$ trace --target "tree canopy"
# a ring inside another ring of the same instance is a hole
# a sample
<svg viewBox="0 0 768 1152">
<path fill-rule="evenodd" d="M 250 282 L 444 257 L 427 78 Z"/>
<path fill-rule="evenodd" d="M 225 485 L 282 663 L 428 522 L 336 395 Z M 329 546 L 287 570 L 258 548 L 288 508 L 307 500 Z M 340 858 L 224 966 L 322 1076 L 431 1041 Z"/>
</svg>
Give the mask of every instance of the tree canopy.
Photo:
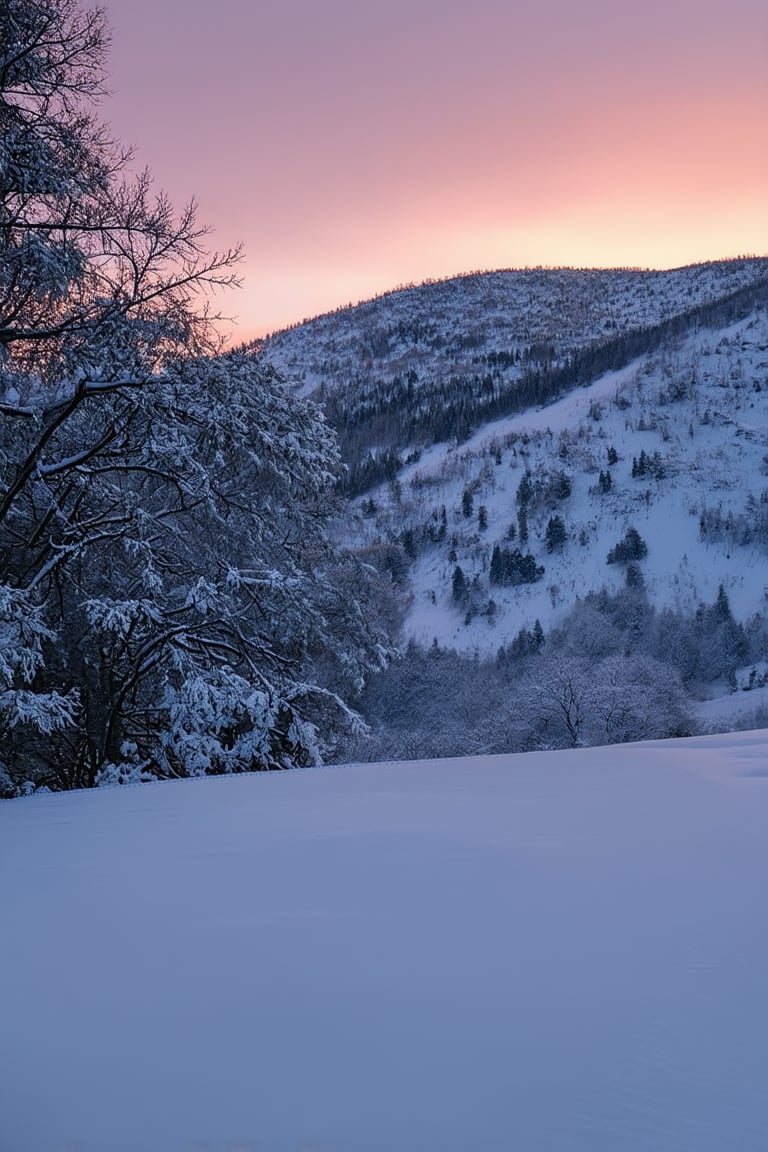
<svg viewBox="0 0 768 1152">
<path fill-rule="evenodd" d="M 338 727 L 356 723 L 340 696 L 386 657 L 386 634 L 368 603 L 377 596 L 376 576 L 330 546 L 327 531 L 340 464 L 335 441 L 316 406 L 294 397 L 251 347 L 223 353 L 210 294 L 235 283 L 238 251 L 210 252 L 192 200 L 179 214 L 145 172 L 131 177 L 131 156 L 114 142 L 94 111 L 104 88 L 108 34 L 102 11 L 83 11 L 74 0 L 0 0 L 0 794 L 40 785 L 61 788 L 118 780 L 281 767 L 315 762 Z"/>
</svg>

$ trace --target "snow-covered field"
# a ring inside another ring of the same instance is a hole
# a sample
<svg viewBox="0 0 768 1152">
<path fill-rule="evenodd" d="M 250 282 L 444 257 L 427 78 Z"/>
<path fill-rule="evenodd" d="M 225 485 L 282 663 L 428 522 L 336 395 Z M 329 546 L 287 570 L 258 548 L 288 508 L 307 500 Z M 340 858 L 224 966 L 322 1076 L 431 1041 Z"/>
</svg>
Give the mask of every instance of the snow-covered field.
<svg viewBox="0 0 768 1152">
<path fill-rule="evenodd" d="M 449 1152 L 758 1152 L 768 1146 L 768 917 L 764 914 L 768 848 L 768 733 L 744 733 L 665 743 L 469 760 L 373 765 L 33 797 L 0 805 L 0 970 L 4 998 L 0 1028 L 0 1147 L 3 1152 Z"/>
</svg>

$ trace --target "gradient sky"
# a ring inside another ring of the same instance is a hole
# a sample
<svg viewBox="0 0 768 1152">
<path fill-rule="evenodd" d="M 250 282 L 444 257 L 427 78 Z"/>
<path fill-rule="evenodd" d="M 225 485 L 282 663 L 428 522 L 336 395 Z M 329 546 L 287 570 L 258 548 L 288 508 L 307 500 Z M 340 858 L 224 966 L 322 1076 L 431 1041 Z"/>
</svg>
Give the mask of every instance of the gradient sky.
<svg viewBox="0 0 768 1152">
<path fill-rule="evenodd" d="M 245 242 L 244 289 L 221 299 L 222 308 L 239 319 L 237 338 L 246 338 L 403 283 L 475 269 L 541 264 L 664 267 L 745 253 L 768 254 L 768 0 L 419 0 L 106 0 L 113 36 L 110 73 L 113 95 L 102 110 L 119 139 L 136 145 L 139 160 L 180 205 L 194 193 L 218 247 Z"/>
</svg>

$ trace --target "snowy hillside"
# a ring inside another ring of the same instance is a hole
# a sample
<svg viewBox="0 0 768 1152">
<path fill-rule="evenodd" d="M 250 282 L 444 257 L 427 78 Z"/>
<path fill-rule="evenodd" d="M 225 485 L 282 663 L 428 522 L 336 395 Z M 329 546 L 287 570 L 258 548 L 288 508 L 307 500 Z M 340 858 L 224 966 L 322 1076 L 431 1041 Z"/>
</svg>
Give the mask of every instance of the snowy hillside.
<svg viewBox="0 0 768 1152">
<path fill-rule="evenodd" d="M 768 274 L 768 260 L 759 258 L 708 263 L 669 271 L 552 269 L 515 270 L 470 274 L 453 279 L 400 289 L 359 305 L 346 307 L 275 334 L 266 343 L 267 359 L 310 394 L 321 387 L 326 394 L 350 385 L 363 390 L 376 375 L 388 378 L 415 370 L 416 390 L 433 380 L 445 382 L 450 374 L 474 373 L 489 354 L 505 354 L 498 367 L 513 372 L 523 359 L 563 361 L 569 352 L 622 331 L 652 326 L 765 279 Z"/>
<path fill-rule="evenodd" d="M 0 806 L 0 852 L 5 889 L 0 914 L 4 1000 L 0 1045 L 0 1149 L 4 1152 L 372 1152 L 618 1152 L 752 1152 L 768 1146 L 768 997 L 768 922 L 764 914 L 764 878 L 768 872 L 768 744 L 763 733 L 658 744 L 446 762 L 369 766 L 175 783 L 16 800 Z"/>
<path fill-rule="evenodd" d="M 463 445 L 435 445 L 401 472 L 396 484 L 384 485 L 357 501 L 359 515 L 346 538 L 373 551 L 384 541 L 403 541 L 409 554 L 412 599 L 405 632 L 420 641 L 491 653 L 537 619 L 548 629 L 581 596 L 602 586 L 617 590 L 626 580 L 626 563 L 607 564 L 608 554 L 633 527 L 648 547 L 639 565 L 651 601 L 692 611 L 700 601 L 712 602 L 722 582 L 740 620 L 766 607 L 768 578 L 768 317 L 759 308 L 748 318 L 723 329 L 703 329 L 545 407 L 487 425 Z M 495 546 L 532 555 L 541 573 L 531 583 L 493 583 L 492 564 Z M 457 564 L 466 579 L 465 594 L 457 599 L 452 582 Z M 566 535 L 548 538 L 548 525 L 559 518 Z M 524 502 L 528 536 L 522 541 L 521 506 Z"/>
<path fill-rule="evenodd" d="M 701 325 L 726 325 L 768 300 L 768 259 L 752 259 L 707 264 L 666 272 L 575 270 L 541 270 L 477 274 L 391 293 L 373 301 L 323 317 L 272 337 L 265 345 L 266 359 L 286 374 L 298 390 L 322 400 L 349 467 L 348 492 L 357 494 L 396 474 L 402 459 L 433 442 L 463 441 L 486 422 L 558 397 L 626 364 Z"/>
<path fill-rule="evenodd" d="M 479 274 L 395 292 L 277 334 L 267 342 L 266 357 L 306 391 L 323 397 L 351 464 L 357 519 L 346 520 L 340 537 L 377 563 L 385 545 L 404 547 L 412 597 L 406 625 L 406 637 L 488 655 L 539 620 L 547 631 L 586 592 L 622 587 L 627 566 L 606 559 L 630 528 L 648 545 L 641 573 L 652 603 L 688 611 L 713 600 L 722 582 L 736 616 L 742 620 L 766 607 L 768 538 L 768 323 L 764 296 L 768 259 L 710 263 L 667 272 L 547 270 Z M 530 555 L 539 578 L 492 579 L 494 548 Z M 453 395 L 466 396 L 464 435 L 446 439 L 440 411 L 455 407 Z M 713 304 L 740 294 L 740 318 L 735 322 Z M 494 420 L 485 418 L 506 404 L 507 388 L 518 398 L 510 414 Z M 623 366 L 600 373 L 597 347 Z M 467 584 L 458 598 L 452 583 L 458 565 Z M 552 398 L 545 404 L 524 403 L 526 391 Z M 690 319 L 676 331 L 669 323 L 684 314 Z M 633 331 L 643 354 L 631 357 Z M 414 439 L 401 442 L 409 426 Z M 589 382 L 575 388 L 571 377 Z"/>
</svg>

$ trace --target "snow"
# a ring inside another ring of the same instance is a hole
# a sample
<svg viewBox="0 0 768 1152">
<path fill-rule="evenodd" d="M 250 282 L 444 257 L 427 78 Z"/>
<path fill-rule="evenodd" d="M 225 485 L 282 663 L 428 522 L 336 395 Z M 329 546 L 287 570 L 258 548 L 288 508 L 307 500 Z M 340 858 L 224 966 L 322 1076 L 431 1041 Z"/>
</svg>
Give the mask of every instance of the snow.
<svg viewBox="0 0 768 1152">
<path fill-rule="evenodd" d="M 0 805 L 0 859 L 4 884 L 0 915 L 4 1001 L 0 1045 L 0 1150 L 14 1152 L 386 1152 L 397 1150 L 568 1152 L 753 1152 L 768 1145 L 768 998 L 765 994 L 768 939 L 764 884 L 768 869 L 768 733 L 742 733 L 683 741 L 506 757 L 346 767 L 33 797 Z"/>
<path fill-rule="evenodd" d="M 426 646 L 433 643 L 490 656 L 538 618 L 546 631 L 561 621 L 578 598 L 604 587 L 618 589 L 625 577 L 621 567 L 606 565 L 607 552 L 632 524 L 650 548 L 643 570 L 650 599 L 658 607 L 669 606 L 692 614 L 701 602 L 712 603 L 722 582 L 736 617 L 743 621 L 764 609 L 768 592 L 764 546 L 701 538 L 699 517 L 704 507 L 741 514 L 751 493 L 757 501 L 768 487 L 768 390 L 766 386 L 768 317 L 759 309 L 752 316 L 721 328 L 703 328 L 656 354 L 644 356 L 547 406 L 517 414 L 483 426 L 464 445 L 435 444 L 400 473 L 401 495 L 397 503 L 386 485 L 373 492 L 378 508 L 376 518 L 347 519 L 341 533 L 350 545 L 394 538 L 407 526 L 417 532 L 447 507 L 447 538 L 439 545 L 423 545 L 408 575 L 412 595 L 405 627 L 406 636 Z M 488 571 L 493 544 L 505 544 L 508 526 L 516 520 L 516 490 L 526 469 L 536 475 L 560 468 L 572 477 L 572 496 L 557 507 L 545 506 L 529 516 L 529 549 L 546 569 L 542 581 L 513 588 L 489 587 Z M 478 612 L 470 623 L 452 601 L 453 548 L 467 579 L 479 579 L 479 603 L 493 597 L 497 610 L 492 618 Z M 569 538 L 562 552 L 548 553 L 544 545 L 545 523 L 554 510 L 563 515 Z M 665 478 L 632 478 L 632 460 L 642 452 L 662 456 Z M 598 471 L 608 468 L 608 446 L 619 453 L 608 495 L 597 490 Z M 474 514 L 468 520 L 461 512 L 462 492 L 474 488 Z M 487 508 L 488 530 L 478 531 L 477 510 L 481 504 Z M 684 395 L 671 399 L 678 386 Z"/>
<path fill-rule="evenodd" d="M 537 343 L 556 346 L 560 355 L 625 330 L 653 325 L 752 284 L 766 276 L 766 258 L 714 262 L 665 271 L 618 269 L 523 269 L 471 274 L 388 292 L 375 299 L 329 313 L 270 336 L 264 344 L 268 361 L 292 380 L 297 395 L 308 396 L 323 388 L 333 391 L 356 379 L 358 389 L 371 374 L 389 378 L 414 366 L 419 374 L 419 389 L 472 364 L 476 349 L 510 352 Z"/>
<path fill-rule="evenodd" d="M 736 723 L 761 710 L 768 710 L 768 687 L 761 687 L 751 690 L 725 694 L 712 699 L 696 702 L 695 711 L 699 721 L 707 728 L 717 726 L 723 727 Z"/>
</svg>

